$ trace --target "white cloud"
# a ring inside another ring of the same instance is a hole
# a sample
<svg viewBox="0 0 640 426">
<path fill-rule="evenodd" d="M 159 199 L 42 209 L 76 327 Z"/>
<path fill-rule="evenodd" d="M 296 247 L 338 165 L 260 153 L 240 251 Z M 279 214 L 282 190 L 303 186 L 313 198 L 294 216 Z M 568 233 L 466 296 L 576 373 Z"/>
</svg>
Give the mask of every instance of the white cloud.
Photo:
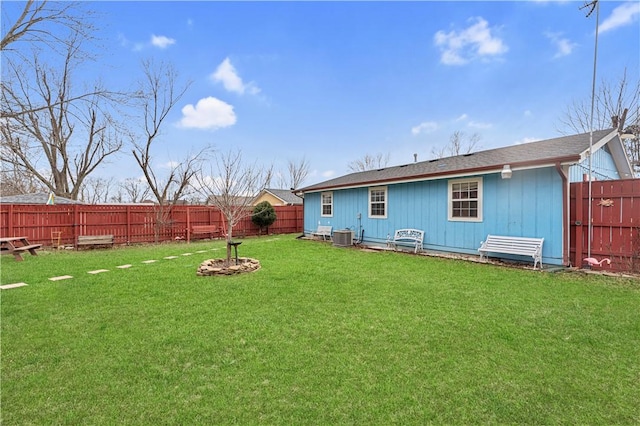
<svg viewBox="0 0 640 426">
<path fill-rule="evenodd" d="M 453 121 L 457 122 L 464 121 L 468 119 L 468 115 L 465 113 L 464 113 L 458 117 Z"/>
<path fill-rule="evenodd" d="M 533 115 L 532 111 L 528 110 L 525 110 L 523 114 L 525 118 L 526 117 L 532 117 Z"/>
<path fill-rule="evenodd" d="M 182 108 L 182 112 L 183 116 L 179 123 L 181 127 L 189 128 L 206 129 L 214 130 L 234 125 L 237 119 L 232 105 L 213 97 L 207 97 L 199 100 L 195 106 L 189 104 Z"/>
<path fill-rule="evenodd" d="M 631 24 L 637 20 L 640 15 L 640 2 L 636 1 L 629 1 L 615 8 L 610 16 L 605 19 L 599 26 L 599 34 L 608 31 L 627 25 Z"/>
<path fill-rule="evenodd" d="M 156 47 L 163 49 L 164 49 L 176 43 L 176 40 L 165 36 L 160 36 L 152 35 L 151 38 L 151 44 Z"/>
<path fill-rule="evenodd" d="M 553 58 L 559 58 L 571 54 L 574 48 L 578 46 L 578 44 L 572 42 L 568 39 L 562 37 L 562 33 L 545 32 L 544 34 L 552 43 L 556 47 L 556 52 Z"/>
<path fill-rule="evenodd" d="M 443 31 L 439 31 L 435 34 L 434 39 L 435 45 L 441 48 L 441 62 L 446 65 L 463 65 L 477 58 L 496 57 L 508 51 L 508 48 L 501 39 L 491 34 L 492 30 L 488 25 L 487 21 L 480 17 L 470 19 L 471 25 L 467 28 L 459 32 L 453 31 L 446 33 Z"/>
<path fill-rule="evenodd" d="M 481 129 L 488 129 L 492 127 L 492 125 L 491 123 L 487 123 L 472 121 L 470 121 L 467 125 L 469 127 Z"/>
<path fill-rule="evenodd" d="M 417 135 L 421 133 L 429 133 L 434 131 L 438 128 L 438 124 L 435 122 L 424 122 L 419 124 L 419 125 L 412 128 L 411 131 L 413 135 Z"/>
<path fill-rule="evenodd" d="M 217 70 L 209 76 L 215 82 L 221 82 L 227 91 L 243 94 L 246 92 L 253 95 L 257 94 L 261 91 L 254 82 L 252 82 L 245 84 L 239 75 L 228 57 L 217 67 Z"/>
<path fill-rule="evenodd" d="M 526 137 L 522 139 L 514 142 L 514 145 L 518 145 L 534 142 L 541 140 L 539 138 L 531 137 Z"/>
<path fill-rule="evenodd" d="M 142 42 L 133 42 L 127 39 L 125 35 L 120 32 L 117 36 L 119 42 L 122 47 L 129 49 L 136 52 L 142 51 L 144 49 L 153 46 L 163 49 L 167 48 L 167 47 L 176 43 L 176 40 L 164 36 L 160 36 L 152 35 L 150 41 L 146 43 Z"/>
<path fill-rule="evenodd" d="M 335 176 L 336 172 L 333 170 L 322 171 L 321 176 L 324 178 L 330 178 L 334 176 Z"/>
</svg>

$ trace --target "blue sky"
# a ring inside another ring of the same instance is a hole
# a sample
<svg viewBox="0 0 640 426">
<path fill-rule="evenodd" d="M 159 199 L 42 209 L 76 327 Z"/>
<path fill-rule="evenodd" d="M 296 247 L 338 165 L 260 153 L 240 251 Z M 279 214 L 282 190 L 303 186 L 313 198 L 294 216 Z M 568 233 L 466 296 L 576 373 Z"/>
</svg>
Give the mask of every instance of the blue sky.
<svg viewBox="0 0 640 426">
<path fill-rule="evenodd" d="M 593 70 L 595 14 L 587 19 L 581 1 L 372 2 L 142 2 L 92 2 L 90 8 L 100 12 L 100 61 L 85 75 L 100 76 L 110 87 L 129 88 L 141 74 L 140 61 L 147 58 L 170 61 L 192 85 L 170 117 L 154 155 L 159 163 L 178 160 L 206 143 L 221 151 L 239 147 L 247 161 L 273 164 L 276 170 L 286 171 L 287 160 L 307 159 L 311 170 L 306 185 L 348 173 L 347 163 L 369 154 L 390 154 L 390 166 L 411 162 L 416 152 L 420 161 L 432 158 L 432 150 L 446 146 L 453 131 L 481 134 L 480 150 L 558 136 L 559 119 L 572 101 L 589 99 Z M 618 81 L 625 68 L 634 81 L 640 72 L 640 1 L 601 1 L 597 80 Z M 133 160 L 124 153 L 117 164 L 122 177 L 138 177 Z M 112 173 L 111 165 L 100 172 Z"/>
</svg>

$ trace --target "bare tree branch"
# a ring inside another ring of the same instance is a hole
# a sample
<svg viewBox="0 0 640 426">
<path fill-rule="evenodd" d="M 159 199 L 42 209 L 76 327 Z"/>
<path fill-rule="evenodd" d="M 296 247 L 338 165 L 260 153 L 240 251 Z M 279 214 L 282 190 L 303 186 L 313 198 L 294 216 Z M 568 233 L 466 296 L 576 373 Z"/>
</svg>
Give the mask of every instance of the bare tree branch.
<svg viewBox="0 0 640 426">
<path fill-rule="evenodd" d="M 24 7 L 21 12 L 13 21 L 3 22 L 3 28 L 9 28 L 2 35 L 0 42 L 0 51 L 13 50 L 13 44 L 19 41 L 33 45 L 38 44 L 43 44 L 49 49 L 57 50 L 59 47 L 67 45 L 66 34 L 71 33 L 80 34 L 85 40 L 91 38 L 94 28 L 90 19 L 91 13 L 83 9 L 81 2 L 56 2 L 28 0 L 24 3 Z"/>
<path fill-rule="evenodd" d="M 303 157 L 297 161 L 291 160 L 288 161 L 288 166 L 289 178 L 288 185 L 285 189 L 294 189 L 299 188 L 308 176 L 310 167 L 309 163 L 305 157 Z"/>
<path fill-rule="evenodd" d="M 612 117 L 622 118 L 625 109 L 629 110 L 626 119 L 626 124 L 633 124 L 639 121 L 640 102 L 640 79 L 630 82 L 626 68 L 619 80 L 614 84 L 603 80 L 595 95 L 594 110 L 594 130 L 601 130 L 613 127 Z M 565 113 L 559 120 L 558 130 L 561 134 L 580 133 L 586 133 L 590 131 L 590 112 L 591 98 L 586 98 L 579 101 L 574 101 L 566 108 Z"/>
<path fill-rule="evenodd" d="M 3 136 L 1 147 L 3 153 L 2 162 L 8 166 L 32 175 L 51 191 L 58 195 L 73 199 L 78 199 L 84 180 L 109 157 L 119 151 L 122 145 L 122 139 L 119 127 L 110 112 L 112 101 L 105 90 L 97 85 L 89 91 L 95 95 L 77 95 L 73 86 L 73 72 L 78 65 L 81 40 L 77 33 L 75 38 L 70 40 L 60 68 L 41 63 L 35 53 L 31 63 L 6 61 L 2 85 L 2 106 L 9 112 L 0 121 L 0 132 Z M 83 101 L 70 101 L 81 97 Z"/>
<path fill-rule="evenodd" d="M 636 175 L 640 175 L 640 143 L 637 130 L 640 126 L 640 79 L 629 81 L 626 68 L 619 80 L 614 84 L 603 81 L 595 95 L 594 106 L 593 129 L 591 129 L 591 98 L 580 101 L 575 101 L 567 107 L 564 116 L 560 118 L 557 128 L 561 134 L 578 133 L 586 133 L 592 130 L 600 130 L 617 127 L 620 132 L 625 131 L 629 135 L 636 135 L 622 140 Z"/>
<path fill-rule="evenodd" d="M 354 172 L 358 172 L 377 169 L 386 167 L 389 163 L 390 153 L 385 154 L 379 153 L 374 156 L 370 154 L 366 154 L 360 159 L 352 161 L 347 165 L 348 169 Z"/>
<path fill-rule="evenodd" d="M 178 74 L 173 66 L 162 63 L 156 65 L 151 59 L 143 62 L 144 79 L 141 83 L 140 91 L 141 95 L 139 107 L 143 118 L 141 125 L 143 132 L 143 143 L 138 143 L 136 137 L 132 135 L 133 156 L 143 173 L 150 190 L 159 204 L 175 203 L 181 196 L 194 172 L 194 168 L 207 148 L 195 156 L 180 162 L 180 166 L 173 167 L 166 178 L 158 177 L 152 163 L 152 147 L 160 134 L 163 125 L 169 113 L 176 105 L 189 87 L 189 82 L 178 89 Z"/>
<path fill-rule="evenodd" d="M 443 158 L 453 156 L 468 154 L 477 148 L 482 137 L 477 133 L 472 134 L 471 136 L 467 136 L 463 131 L 455 131 L 450 137 L 449 144 L 439 149 L 433 148 L 431 152 L 434 158 Z"/>
</svg>

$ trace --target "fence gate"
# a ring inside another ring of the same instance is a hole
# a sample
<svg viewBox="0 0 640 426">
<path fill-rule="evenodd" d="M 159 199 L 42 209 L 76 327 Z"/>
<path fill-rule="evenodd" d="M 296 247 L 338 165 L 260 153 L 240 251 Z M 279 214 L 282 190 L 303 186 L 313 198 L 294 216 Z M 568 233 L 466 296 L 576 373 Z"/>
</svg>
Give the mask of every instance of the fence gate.
<svg viewBox="0 0 640 426">
<path fill-rule="evenodd" d="M 598 269 L 616 271 L 640 272 L 640 179 L 628 179 L 611 181 L 592 181 L 591 209 L 592 227 L 591 256 L 599 260 L 604 259 L 610 259 L 612 264 L 603 263 Z M 570 185 L 570 259 L 573 266 L 581 267 L 588 253 L 589 233 L 589 197 L 588 182 L 577 182 Z"/>
</svg>

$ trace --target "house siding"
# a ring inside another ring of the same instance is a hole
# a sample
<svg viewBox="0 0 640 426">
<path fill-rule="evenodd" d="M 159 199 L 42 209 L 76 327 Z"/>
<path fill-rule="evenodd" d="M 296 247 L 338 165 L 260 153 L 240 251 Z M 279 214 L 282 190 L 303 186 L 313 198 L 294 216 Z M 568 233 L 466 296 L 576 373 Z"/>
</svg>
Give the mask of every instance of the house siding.
<svg viewBox="0 0 640 426">
<path fill-rule="evenodd" d="M 288 205 L 280 199 L 270 194 L 263 194 L 253 202 L 254 207 L 255 206 L 262 202 L 267 201 L 273 206 L 279 206 Z"/>
<path fill-rule="evenodd" d="M 320 192 L 305 193 L 304 233 L 313 232 L 319 224 L 333 226 L 334 230 L 347 228 L 357 231 L 364 228 L 364 242 L 371 244 L 384 244 L 388 235 L 400 228 L 417 228 L 425 231 L 424 245 L 426 249 L 469 254 L 476 254 L 481 242 L 490 234 L 545 238 L 543 249 L 543 263 L 562 264 L 562 216 L 562 179 L 554 167 L 514 172 L 512 179 L 502 180 L 499 174 L 483 175 L 483 222 L 448 221 L 448 179 L 395 184 L 387 184 L 387 219 L 368 218 L 368 187 L 339 190 L 333 190 L 333 217 L 320 217 Z"/>
<path fill-rule="evenodd" d="M 616 180 L 621 178 L 617 169 L 617 167 L 607 147 L 605 147 L 594 152 L 591 163 L 592 175 L 594 180 Z M 569 174 L 570 183 L 584 181 L 583 176 L 589 174 L 589 158 L 575 165 L 570 167 Z"/>
</svg>

